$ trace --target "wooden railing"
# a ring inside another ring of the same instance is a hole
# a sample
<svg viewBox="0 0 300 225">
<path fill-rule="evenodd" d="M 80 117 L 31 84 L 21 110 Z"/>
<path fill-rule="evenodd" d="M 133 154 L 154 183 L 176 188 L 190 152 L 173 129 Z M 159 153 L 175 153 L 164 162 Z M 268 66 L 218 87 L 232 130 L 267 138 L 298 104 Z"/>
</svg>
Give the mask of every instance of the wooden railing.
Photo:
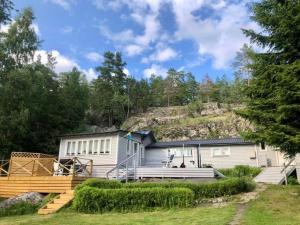
<svg viewBox="0 0 300 225">
<path fill-rule="evenodd" d="M 93 160 L 77 157 L 73 157 L 73 158 L 68 160 L 67 162 L 61 163 L 60 161 L 56 160 L 55 159 L 54 166 L 54 175 L 57 176 L 67 175 L 78 176 L 92 176 L 93 168 Z"/>
<path fill-rule="evenodd" d="M 0 160 L 0 176 L 91 176 L 93 169 L 93 160 L 75 157 L 63 163 L 54 158 L 35 158 L 31 159 L 28 157 L 25 161 L 15 160 L 14 159 L 8 160 Z"/>
<path fill-rule="evenodd" d="M 8 173 L 9 167 L 9 160 L 0 160 L 0 176 L 8 176 L 9 172 Z"/>
<path fill-rule="evenodd" d="M 281 173 L 284 173 L 285 185 L 288 185 L 288 178 L 287 180 L 288 175 L 286 169 L 295 161 L 295 157 L 291 158 L 291 159 L 287 164 L 283 163 L 283 170 L 282 168 Z"/>
</svg>

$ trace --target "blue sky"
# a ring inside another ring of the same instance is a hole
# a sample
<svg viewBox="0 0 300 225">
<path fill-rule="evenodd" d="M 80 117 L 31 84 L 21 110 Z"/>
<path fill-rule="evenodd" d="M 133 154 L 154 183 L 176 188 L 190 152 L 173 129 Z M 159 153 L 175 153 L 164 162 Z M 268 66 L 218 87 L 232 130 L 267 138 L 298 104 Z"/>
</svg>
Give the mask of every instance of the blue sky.
<svg viewBox="0 0 300 225">
<path fill-rule="evenodd" d="M 148 77 L 153 73 L 164 76 L 169 68 L 173 68 L 193 73 L 199 82 L 207 72 L 213 78 L 225 74 L 229 77 L 233 76 L 231 65 L 236 53 L 244 43 L 250 42 L 242 33 L 240 28 L 250 28 L 257 29 L 257 25 L 249 19 L 250 14 L 247 1 L 202 0 L 63 0 L 16 0 L 15 5 L 18 10 L 28 6 L 33 8 L 36 18 L 33 26 L 43 42 L 39 53 L 45 61 L 47 51 L 52 51 L 57 60 L 56 71 L 60 72 L 67 71 L 76 66 L 85 73 L 89 81 L 97 76 L 94 70 L 96 66 L 101 65 L 104 51 L 121 51 L 124 59 L 127 63 L 126 72 L 138 79 Z"/>
</svg>

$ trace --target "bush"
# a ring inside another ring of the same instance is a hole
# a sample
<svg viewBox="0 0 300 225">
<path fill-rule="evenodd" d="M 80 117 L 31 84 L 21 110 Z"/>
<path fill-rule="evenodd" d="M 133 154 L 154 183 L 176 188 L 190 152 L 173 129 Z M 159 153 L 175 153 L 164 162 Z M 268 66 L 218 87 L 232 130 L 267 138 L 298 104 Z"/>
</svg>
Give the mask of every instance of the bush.
<svg viewBox="0 0 300 225">
<path fill-rule="evenodd" d="M 193 191 L 187 188 L 171 188 L 169 189 L 160 187 L 156 188 L 131 188 L 109 189 L 102 189 L 91 187 L 84 187 L 77 191 L 73 204 L 74 208 L 79 211 L 88 213 L 92 213 L 110 211 L 119 211 L 142 210 L 155 207 L 169 208 L 174 207 L 187 207 L 192 204 L 194 199 L 194 195 Z"/>
<path fill-rule="evenodd" d="M 113 185 L 109 186 L 109 184 L 98 185 L 96 179 L 92 178 L 84 182 L 80 188 L 76 188 L 77 191 L 86 186 L 92 187 L 96 187 L 104 189 L 111 186 L 111 189 L 120 188 L 128 189 L 157 188 L 169 189 L 176 188 L 187 188 L 193 191 L 196 199 L 205 198 L 211 198 L 231 195 L 254 190 L 255 186 L 254 182 L 247 178 L 237 178 L 223 179 L 215 182 L 209 183 L 202 183 L 180 182 L 175 181 L 173 182 L 169 182 L 153 183 L 149 182 L 141 183 L 143 182 L 128 183 L 124 184 L 117 182 L 118 185 Z M 111 183 L 111 181 L 105 180 L 101 180 L 100 184 L 106 182 Z"/>
<path fill-rule="evenodd" d="M 28 214 L 32 214 L 36 212 L 40 206 L 39 204 L 35 204 L 24 202 L 19 202 L 7 208 L 4 208 L 0 209 L 0 217 L 5 216 L 22 215 Z"/>
<path fill-rule="evenodd" d="M 76 191 L 77 191 L 86 186 L 90 187 L 94 187 L 104 189 L 113 189 L 120 188 L 122 187 L 122 183 L 118 181 L 114 180 L 110 180 L 95 178 L 91 178 L 84 181 L 84 182 L 76 186 Z"/>
<path fill-rule="evenodd" d="M 254 190 L 255 186 L 255 183 L 245 178 L 233 178 L 231 179 L 224 179 L 216 182 L 210 183 L 201 183 L 179 182 L 157 183 L 132 183 L 124 184 L 124 187 L 129 188 L 152 188 L 156 187 L 167 188 L 188 188 L 194 191 L 196 199 L 204 198 L 208 198 L 226 196 L 236 194 L 243 192 L 248 192 Z"/>
<path fill-rule="evenodd" d="M 217 170 L 226 176 L 229 177 L 250 177 L 252 178 L 258 175 L 262 170 L 261 168 L 255 167 L 251 167 L 247 165 L 238 165 L 233 168 L 229 169 L 219 169 Z"/>
<path fill-rule="evenodd" d="M 291 177 L 293 176 L 287 178 L 289 179 L 287 180 L 289 185 L 299 185 L 299 183 L 296 177 Z"/>
</svg>

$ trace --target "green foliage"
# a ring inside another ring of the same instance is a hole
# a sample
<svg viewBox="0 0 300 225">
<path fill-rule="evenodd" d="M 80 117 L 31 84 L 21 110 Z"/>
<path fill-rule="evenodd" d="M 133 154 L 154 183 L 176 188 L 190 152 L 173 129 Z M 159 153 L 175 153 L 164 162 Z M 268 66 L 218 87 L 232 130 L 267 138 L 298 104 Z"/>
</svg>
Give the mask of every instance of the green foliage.
<svg viewBox="0 0 300 225">
<path fill-rule="evenodd" d="M 190 189 L 194 192 L 196 199 L 217 197 L 231 195 L 243 192 L 251 191 L 255 188 L 255 184 L 250 180 L 246 178 L 239 178 L 223 179 L 215 182 L 209 183 L 182 182 L 178 181 L 168 182 L 162 182 L 158 183 L 152 182 L 141 182 L 127 183 L 123 184 L 119 182 L 115 181 L 110 181 L 92 178 L 87 180 L 76 188 L 79 190 L 87 186 L 90 187 L 96 187 L 102 189 L 114 189 L 125 188 L 132 189 L 139 188 L 137 189 L 144 188 L 163 188 L 167 189 L 172 188 L 186 188 Z"/>
<path fill-rule="evenodd" d="M 187 110 L 188 114 L 190 117 L 194 117 L 196 113 L 197 114 L 201 114 L 202 111 L 204 107 L 202 101 L 200 100 L 196 100 L 192 102 L 187 105 Z"/>
<path fill-rule="evenodd" d="M 122 187 L 122 183 L 118 181 L 114 180 L 110 180 L 95 178 L 91 178 L 86 180 L 80 184 L 76 186 L 76 191 L 80 190 L 81 189 L 86 186 L 91 187 L 99 188 L 104 189 L 115 189 L 120 188 Z"/>
<path fill-rule="evenodd" d="M 255 132 L 249 132 L 244 134 L 245 138 L 253 140 L 257 142 L 264 142 L 272 146 L 278 147 L 282 151 L 290 155 L 294 155 L 300 151 L 300 122 L 299 118 L 300 110 L 300 54 L 299 34 L 300 32 L 300 1 L 295 1 L 262 0 L 253 4 L 252 8 L 254 16 L 251 18 L 260 25 L 267 32 L 257 33 L 252 30 L 244 30 L 244 33 L 256 44 L 270 50 L 263 53 L 251 53 L 251 61 L 248 66 L 250 68 L 252 77 L 246 89 L 247 101 L 247 107 L 236 113 L 250 121 L 255 127 Z"/>
<path fill-rule="evenodd" d="M 287 180 L 289 185 L 299 185 L 299 183 L 296 177 L 291 176 L 287 178 L 289 179 Z"/>
<path fill-rule="evenodd" d="M 193 201 L 194 197 L 194 192 L 186 188 L 172 188 L 168 189 L 164 188 L 135 188 L 129 189 L 130 188 L 115 189 L 102 189 L 90 187 L 85 187 L 77 191 L 73 204 L 74 208 L 82 212 L 92 213 L 110 211 L 117 211 L 142 210 L 157 207 L 167 208 L 178 207 L 187 207 L 191 205 Z"/>
<path fill-rule="evenodd" d="M 36 213 L 39 207 L 39 204 L 35 204 L 24 202 L 19 202 L 7 208 L 4 208 L 0 209 L 0 217 L 8 216 L 19 215 L 31 214 Z"/>
<path fill-rule="evenodd" d="M 255 167 L 251 167 L 247 165 L 238 165 L 233 168 L 227 169 L 218 169 L 221 173 L 228 177 L 248 177 L 252 178 L 258 175 L 262 170 L 261 168 Z"/>
</svg>

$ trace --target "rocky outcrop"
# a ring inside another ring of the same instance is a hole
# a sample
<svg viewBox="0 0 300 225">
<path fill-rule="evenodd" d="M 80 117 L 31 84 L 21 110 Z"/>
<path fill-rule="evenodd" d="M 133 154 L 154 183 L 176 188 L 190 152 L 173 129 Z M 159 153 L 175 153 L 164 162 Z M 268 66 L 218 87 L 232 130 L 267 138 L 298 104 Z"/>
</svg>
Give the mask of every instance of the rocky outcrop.
<svg viewBox="0 0 300 225">
<path fill-rule="evenodd" d="M 20 202 L 25 202 L 35 204 L 37 204 L 41 202 L 43 198 L 43 195 L 39 193 L 35 192 L 27 192 L 29 193 L 25 193 L 5 200 L 0 203 L 0 209 L 3 208 L 8 208 L 13 205 Z"/>
<path fill-rule="evenodd" d="M 147 112 L 131 117 L 123 124 L 123 128 L 135 131 L 145 129 L 149 129 L 153 130 L 157 139 L 162 141 L 171 140 L 176 140 L 212 138 L 234 137 L 239 136 L 239 133 L 250 128 L 250 123 L 234 114 L 233 110 L 242 107 L 238 105 L 225 105 L 214 103 L 208 103 L 202 105 L 201 113 L 191 113 L 187 106 L 166 107 L 150 108 Z"/>
</svg>

